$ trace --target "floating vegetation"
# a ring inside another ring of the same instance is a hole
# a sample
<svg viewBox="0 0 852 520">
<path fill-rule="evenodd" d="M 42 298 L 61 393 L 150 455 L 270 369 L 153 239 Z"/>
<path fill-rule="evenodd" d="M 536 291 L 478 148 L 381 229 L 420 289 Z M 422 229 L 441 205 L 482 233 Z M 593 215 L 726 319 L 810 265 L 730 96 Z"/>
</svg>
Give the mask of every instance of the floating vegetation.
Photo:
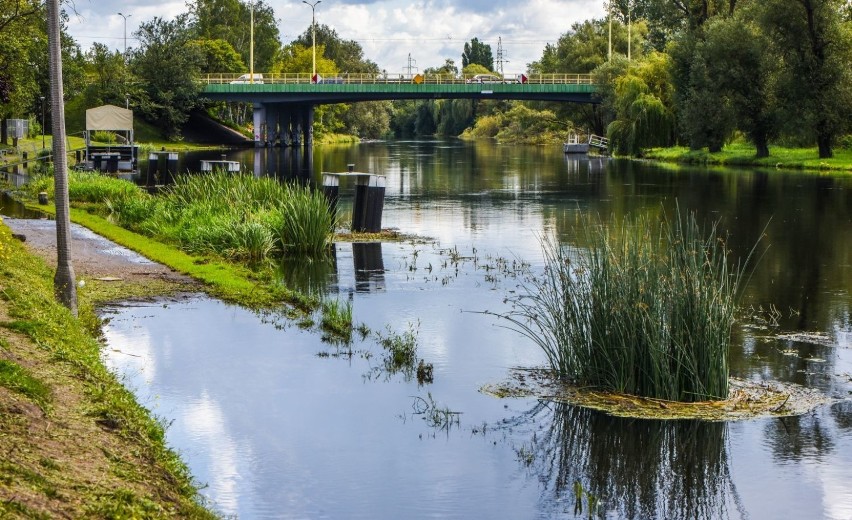
<svg viewBox="0 0 852 520">
<path fill-rule="evenodd" d="M 378 342 L 384 349 L 381 365 L 373 367 L 364 377 L 368 379 L 373 379 L 381 375 L 387 377 L 400 373 L 408 380 L 416 376 L 419 385 L 430 384 L 434 381 L 433 365 L 417 358 L 417 339 L 419 323 L 415 324 L 409 324 L 407 330 L 401 333 L 393 331 L 390 326 L 386 326 L 386 332 L 376 332 L 375 335 Z"/>
<path fill-rule="evenodd" d="M 580 406 L 601 411 L 613 416 L 652 419 L 698 419 L 708 421 L 729 421 L 771 416 L 791 416 L 800 415 L 833 401 L 818 391 L 790 383 L 746 381 L 734 378 L 730 380 L 730 394 L 728 399 L 687 403 L 600 391 L 569 385 L 560 380 L 554 371 L 543 369 L 516 369 L 511 372 L 511 379 L 504 383 L 484 385 L 482 392 L 499 398 L 516 397 L 529 397 Z"/>
<path fill-rule="evenodd" d="M 827 347 L 835 347 L 836 343 L 834 339 L 831 335 L 821 332 L 795 332 L 793 333 L 783 333 L 775 336 L 776 339 L 809 344 Z"/>
<path fill-rule="evenodd" d="M 525 294 L 511 298 L 513 311 L 500 317 L 512 323 L 509 327 L 534 341 L 545 352 L 551 367 L 562 377 L 581 385 L 614 392 L 685 402 L 727 398 L 728 394 L 728 352 L 738 293 L 745 265 L 729 266 L 727 249 L 714 224 L 705 234 L 692 216 L 684 218 L 678 214 L 674 220 L 663 219 L 656 223 L 645 217 L 624 221 L 614 230 L 600 223 L 584 222 L 586 249 L 569 250 L 560 246 L 553 237 L 542 239 L 545 258 L 545 273 L 525 283 Z"/>
<path fill-rule="evenodd" d="M 428 427 L 449 432 L 451 428 L 460 426 L 460 418 L 461 412 L 451 411 L 447 406 L 439 406 L 434 400 L 430 392 L 426 398 L 414 396 L 412 406 L 414 415 L 422 416 Z"/>
</svg>

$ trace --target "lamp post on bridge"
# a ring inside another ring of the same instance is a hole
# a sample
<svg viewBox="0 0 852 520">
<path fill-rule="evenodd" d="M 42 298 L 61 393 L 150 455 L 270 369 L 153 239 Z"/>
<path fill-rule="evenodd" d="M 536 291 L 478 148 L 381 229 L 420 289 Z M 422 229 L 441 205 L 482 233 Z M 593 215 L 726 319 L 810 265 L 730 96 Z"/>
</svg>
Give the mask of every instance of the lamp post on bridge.
<svg viewBox="0 0 852 520">
<path fill-rule="evenodd" d="M 120 12 L 116 13 L 124 18 L 124 32 L 123 36 L 124 42 L 124 58 L 126 62 L 127 56 L 127 30 L 126 32 L 127 26 L 127 18 L 131 17 L 133 15 L 131 14 L 126 15 Z"/>
<path fill-rule="evenodd" d="M 250 9 L 250 59 L 249 57 L 250 64 L 249 83 L 252 84 L 254 83 L 254 18 L 253 14 L 254 4 L 253 0 L 249 3 Z"/>
<path fill-rule="evenodd" d="M 312 34 L 312 74 L 311 78 L 312 82 L 316 74 L 316 52 L 315 21 L 315 9 L 318 4 L 321 3 L 321 0 L 311 3 L 306 0 L 302 0 L 303 3 L 311 7 L 312 11 L 312 22 L 311 26 Z"/>
</svg>

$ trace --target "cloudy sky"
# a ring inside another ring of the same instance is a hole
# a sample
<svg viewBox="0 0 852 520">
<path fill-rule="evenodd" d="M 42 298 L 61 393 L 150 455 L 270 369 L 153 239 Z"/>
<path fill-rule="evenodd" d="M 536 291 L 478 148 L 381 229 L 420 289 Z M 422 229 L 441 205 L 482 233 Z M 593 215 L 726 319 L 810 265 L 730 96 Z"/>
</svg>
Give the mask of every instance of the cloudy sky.
<svg viewBox="0 0 852 520">
<path fill-rule="evenodd" d="M 365 50 L 365 55 L 389 73 L 402 73 L 410 54 L 419 70 L 442 65 L 448 57 L 460 64 L 463 44 L 474 36 L 491 45 L 496 60 L 498 39 L 502 37 L 502 45 L 505 59 L 504 70 L 506 74 L 523 72 L 528 63 L 539 58 L 546 43 L 555 41 L 576 21 L 603 16 L 603 0 L 324 0 L 316 7 L 317 21 L 333 27 L 342 38 L 358 41 Z M 127 45 L 132 48 L 136 42 L 131 35 L 140 22 L 159 16 L 169 19 L 187 10 L 185 0 L 74 0 L 77 12 L 69 21 L 69 32 L 85 50 L 97 41 L 119 50 L 123 49 L 124 19 L 119 13 L 127 14 Z M 283 43 L 289 42 L 310 26 L 311 9 L 299 0 L 265 0 L 274 8 Z"/>
</svg>

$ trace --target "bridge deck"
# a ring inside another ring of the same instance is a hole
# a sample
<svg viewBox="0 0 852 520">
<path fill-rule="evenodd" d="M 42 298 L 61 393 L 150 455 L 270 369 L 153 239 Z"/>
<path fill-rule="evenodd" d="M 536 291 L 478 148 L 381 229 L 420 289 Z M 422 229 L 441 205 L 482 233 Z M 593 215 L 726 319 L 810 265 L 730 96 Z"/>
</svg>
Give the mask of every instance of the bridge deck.
<svg viewBox="0 0 852 520">
<path fill-rule="evenodd" d="M 203 95 L 211 99 L 263 103 L 300 103 L 321 104 L 376 100 L 411 99 L 506 99 L 577 102 L 587 103 L 596 102 L 594 95 L 597 91 L 590 75 L 578 74 L 513 76 L 486 78 L 441 76 L 402 76 L 356 74 L 322 78 L 316 83 L 312 83 L 309 74 L 257 74 L 253 82 L 247 79 L 248 75 L 222 74 L 211 74 L 204 78 Z"/>
</svg>

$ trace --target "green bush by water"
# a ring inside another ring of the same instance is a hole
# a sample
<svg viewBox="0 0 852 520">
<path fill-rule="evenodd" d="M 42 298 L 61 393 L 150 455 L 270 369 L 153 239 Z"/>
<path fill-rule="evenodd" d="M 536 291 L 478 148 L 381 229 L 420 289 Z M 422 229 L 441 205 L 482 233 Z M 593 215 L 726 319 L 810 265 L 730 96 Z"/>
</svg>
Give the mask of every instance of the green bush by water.
<svg viewBox="0 0 852 520">
<path fill-rule="evenodd" d="M 544 351 L 552 368 L 562 377 L 581 385 L 641 396 L 686 402 L 721 399 L 728 397 L 728 351 L 736 301 L 743 274 L 743 264 L 734 268 L 729 265 L 728 252 L 714 225 L 704 234 L 693 217 L 678 217 L 657 223 L 645 218 L 625 221 L 611 229 L 598 223 L 586 222 L 588 249 L 567 251 L 552 239 L 542 240 L 547 264 L 543 276 L 534 279 L 525 296 L 518 299 L 513 313 L 507 316 L 515 329 L 535 341 Z"/>
</svg>

